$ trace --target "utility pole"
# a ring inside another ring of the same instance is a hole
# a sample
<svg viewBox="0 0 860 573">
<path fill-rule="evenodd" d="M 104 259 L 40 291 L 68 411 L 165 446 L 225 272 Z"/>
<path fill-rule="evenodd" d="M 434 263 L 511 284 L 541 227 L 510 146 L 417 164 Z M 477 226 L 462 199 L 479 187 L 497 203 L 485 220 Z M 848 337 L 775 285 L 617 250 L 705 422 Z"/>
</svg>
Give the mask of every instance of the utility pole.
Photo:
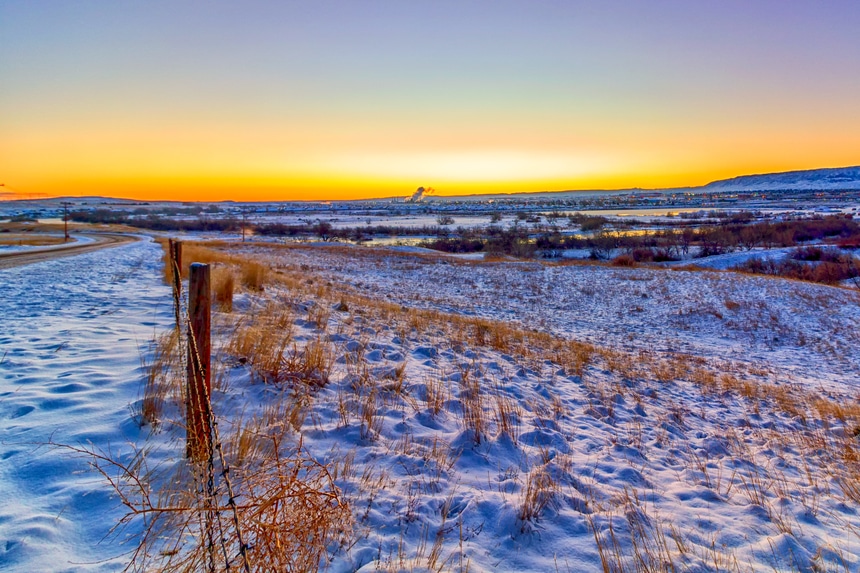
<svg viewBox="0 0 860 573">
<path fill-rule="evenodd" d="M 68 206 L 72 204 L 66 201 L 62 202 L 64 210 L 64 218 L 63 216 L 64 224 L 64 242 L 68 242 L 70 237 L 68 231 Z"/>
<path fill-rule="evenodd" d="M 242 217 L 242 240 L 243 244 L 245 242 L 246 232 L 246 223 L 247 207 L 242 207 L 241 211 Z"/>
</svg>

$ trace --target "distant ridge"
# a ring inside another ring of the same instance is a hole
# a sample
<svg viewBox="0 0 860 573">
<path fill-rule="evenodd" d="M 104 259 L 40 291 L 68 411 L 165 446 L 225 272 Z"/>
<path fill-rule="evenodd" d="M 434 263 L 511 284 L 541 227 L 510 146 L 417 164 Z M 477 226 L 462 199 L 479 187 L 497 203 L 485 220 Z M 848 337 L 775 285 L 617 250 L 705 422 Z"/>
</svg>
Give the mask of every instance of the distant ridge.
<svg viewBox="0 0 860 573">
<path fill-rule="evenodd" d="M 788 190 L 821 190 L 860 189 L 860 166 L 838 168 L 828 168 L 742 176 L 712 182 L 702 187 L 702 191 L 765 191 Z"/>
</svg>

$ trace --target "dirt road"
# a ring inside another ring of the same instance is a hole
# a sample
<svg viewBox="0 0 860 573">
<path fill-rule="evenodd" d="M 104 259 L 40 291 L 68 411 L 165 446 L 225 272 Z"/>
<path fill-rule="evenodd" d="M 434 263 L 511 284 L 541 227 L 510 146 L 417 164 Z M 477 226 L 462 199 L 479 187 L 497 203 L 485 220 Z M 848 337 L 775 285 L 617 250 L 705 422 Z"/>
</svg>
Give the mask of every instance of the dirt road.
<svg viewBox="0 0 860 573">
<path fill-rule="evenodd" d="M 95 241 L 81 244 L 72 243 L 64 247 L 48 249 L 36 249 L 20 252 L 0 254 L 0 270 L 58 258 L 72 256 L 104 248 L 111 247 L 137 240 L 134 236 L 118 234 L 86 234 L 85 236 Z"/>
</svg>

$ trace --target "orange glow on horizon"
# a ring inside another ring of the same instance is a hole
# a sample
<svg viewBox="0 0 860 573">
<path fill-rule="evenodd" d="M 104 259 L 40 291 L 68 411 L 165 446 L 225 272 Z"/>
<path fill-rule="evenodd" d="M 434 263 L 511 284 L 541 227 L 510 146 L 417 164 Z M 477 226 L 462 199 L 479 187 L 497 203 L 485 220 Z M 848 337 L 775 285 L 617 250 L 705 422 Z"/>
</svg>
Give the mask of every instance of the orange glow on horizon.
<svg viewBox="0 0 860 573">
<path fill-rule="evenodd" d="M 139 177 L 100 179 L 79 179 L 60 182 L 35 182 L 14 187 L 19 197 L 12 194 L 4 199 L 13 199 L 26 196 L 59 197 L 101 196 L 141 201 L 217 202 L 224 201 L 271 202 L 379 199 L 410 196 L 418 186 L 434 186 L 436 196 L 454 196 L 575 191 L 608 191 L 638 188 L 645 189 L 665 189 L 701 186 L 715 180 L 756 173 L 765 173 L 795 170 L 795 166 L 772 165 L 740 172 L 733 170 L 717 170 L 700 174 L 633 174 L 618 176 L 607 174 L 575 179 L 565 178 L 541 180 L 477 181 L 451 181 L 378 179 L 344 176 L 340 178 L 279 180 L 275 178 L 161 177 Z M 822 167 L 816 164 L 799 169 Z M 840 167 L 845 165 L 824 165 L 824 167 Z"/>
<path fill-rule="evenodd" d="M 576 137 L 557 130 L 528 134 L 528 128 L 513 120 L 506 138 L 503 128 L 456 126 L 446 138 L 443 128 L 431 129 L 415 141 L 406 135 L 413 129 L 395 125 L 355 126 L 304 126 L 290 135 L 257 124 L 222 126 L 221 132 L 207 125 L 184 124 L 166 131 L 132 122 L 119 128 L 59 126 L 34 126 L 25 131 L 0 134 L 0 155 L 4 160 L 2 178 L 24 196 L 107 196 L 146 201 L 304 201 L 349 200 L 410 196 L 418 186 L 433 186 L 441 196 L 483 194 L 693 187 L 741 175 L 857 165 L 860 133 L 830 129 L 817 133 L 785 128 L 783 134 L 761 129 L 743 133 L 715 125 L 691 134 L 680 126 L 666 125 L 659 133 L 629 126 L 604 125 L 602 137 L 582 135 L 600 131 L 598 126 L 584 126 Z"/>
</svg>

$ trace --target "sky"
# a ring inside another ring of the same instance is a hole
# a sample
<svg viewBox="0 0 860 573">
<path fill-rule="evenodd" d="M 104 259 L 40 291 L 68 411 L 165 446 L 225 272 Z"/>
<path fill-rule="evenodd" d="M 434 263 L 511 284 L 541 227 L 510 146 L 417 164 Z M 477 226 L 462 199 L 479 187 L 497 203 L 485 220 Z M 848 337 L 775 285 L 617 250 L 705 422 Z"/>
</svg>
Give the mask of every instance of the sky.
<svg viewBox="0 0 860 573">
<path fill-rule="evenodd" d="M 419 186 L 432 187 L 441 195 L 484 193 L 694 186 L 742 174 L 860 165 L 860 1 L 757 0 L 531 0 L 396 0 L 164 1 L 0 0 L 0 184 L 3 197 L 105 195 L 151 200 L 331 200 L 410 195 Z"/>
</svg>

